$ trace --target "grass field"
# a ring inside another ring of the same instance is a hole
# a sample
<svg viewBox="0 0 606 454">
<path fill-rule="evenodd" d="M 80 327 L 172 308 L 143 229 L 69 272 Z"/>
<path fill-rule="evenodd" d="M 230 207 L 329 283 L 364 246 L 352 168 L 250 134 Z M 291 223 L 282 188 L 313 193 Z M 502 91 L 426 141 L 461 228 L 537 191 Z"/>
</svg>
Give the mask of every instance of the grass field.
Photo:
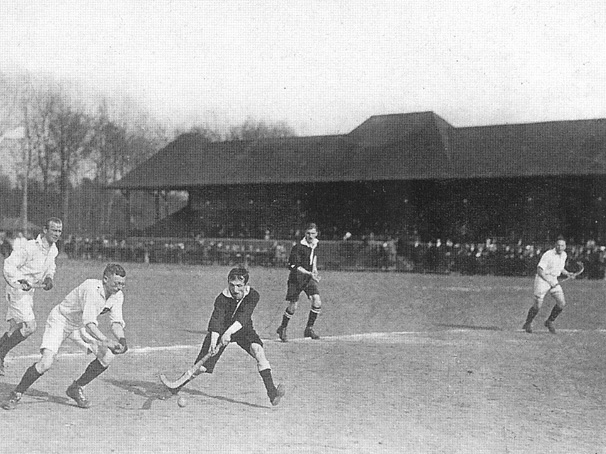
<svg viewBox="0 0 606 454">
<path fill-rule="evenodd" d="M 128 271 L 125 310 L 130 351 L 86 389 L 94 407 L 80 410 L 63 394 L 69 382 L 78 377 L 91 360 L 68 345 L 51 371 L 35 383 L 16 410 L 0 413 L 1 452 L 19 453 L 369 453 L 606 453 L 606 366 L 605 357 L 606 323 L 604 282 L 582 280 L 565 283 L 568 306 L 557 321 L 558 335 L 550 335 L 542 325 L 553 303 L 549 298 L 536 320 L 534 335 L 520 330 L 531 301 L 532 278 L 479 277 L 388 273 L 324 272 L 321 286 L 324 307 L 316 325 L 322 341 L 301 339 L 309 307 L 304 300 L 289 327 L 290 343 L 277 342 L 275 332 L 284 309 L 286 269 L 252 268 L 251 283 L 263 296 L 254 316 L 255 327 L 263 339 L 276 381 L 286 384 L 287 394 L 278 407 L 270 407 L 254 361 L 236 346 L 229 346 L 212 376 L 203 375 L 182 391 L 189 404 L 181 409 L 157 381 L 161 371 L 174 378 L 192 362 L 204 335 L 214 298 L 224 287 L 228 268 L 159 265 L 125 264 Z M 4 398 L 16 384 L 24 371 L 36 358 L 47 313 L 73 287 L 87 277 L 100 276 L 104 263 L 61 261 L 55 287 L 51 292 L 38 292 L 36 309 L 40 330 L 7 356 L 7 375 L 0 378 L 0 392 Z"/>
</svg>

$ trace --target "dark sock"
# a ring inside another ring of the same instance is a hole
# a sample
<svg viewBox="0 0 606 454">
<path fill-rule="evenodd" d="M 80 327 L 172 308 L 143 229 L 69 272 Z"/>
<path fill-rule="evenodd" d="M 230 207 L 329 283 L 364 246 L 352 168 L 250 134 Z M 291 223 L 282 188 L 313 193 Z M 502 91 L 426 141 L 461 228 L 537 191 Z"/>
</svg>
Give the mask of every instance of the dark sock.
<svg viewBox="0 0 606 454">
<path fill-rule="evenodd" d="M 281 326 L 284 328 L 286 328 L 287 327 L 290 320 L 294 314 L 295 313 L 291 313 L 286 309 L 284 314 L 283 317 Z"/>
<path fill-rule="evenodd" d="M 548 319 L 549 321 L 553 322 L 563 310 L 560 306 L 556 305 L 555 305 L 552 310 L 550 315 Z"/>
<path fill-rule="evenodd" d="M 15 389 L 15 392 L 23 393 L 38 379 L 43 375 L 36 370 L 35 363 L 27 369 L 23 376 L 21 380 Z"/>
<path fill-rule="evenodd" d="M 4 359 L 4 358 L 9 351 L 24 340 L 27 338 L 23 335 L 19 329 L 3 341 L 0 347 L 0 359 Z M 4 340 L 4 335 L 3 338 Z"/>
<path fill-rule="evenodd" d="M 274 397 L 276 393 L 276 388 L 274 384 L 271 372 L 271 369 L 268 368 L 263 370 L 259 372 L 263 380 L 267 393 L 270 397 Z"/>
<path fill-rule="evenodd" d="M 102 373 L 108 368 L 102 365 L 98 359 L 96 359 L 90 363 L 81 377 L 74 382 L 79 386 L 83 387 L 85 386 Z"/>
<path fill-rule="evenodd" d="M 307 327 L 312 327 L 314 324 L 318 315 L 318 313 L 313 310 L 310 310 L 309 316 L 308 318 Z"/>
<path fill-rule="evenodd" d="M 531 323 L 540 310 L 533 306 L 529 309 L 527 316 L 526 323 L 527 324 Z"/>
<path fill-rule="evenodd" d="M 9 336 L 8 332 L 5 332 L 3 336 L 0 339 L 0 345 L 1 347 L 3 343 L 7 340 Z"/>
</svg>

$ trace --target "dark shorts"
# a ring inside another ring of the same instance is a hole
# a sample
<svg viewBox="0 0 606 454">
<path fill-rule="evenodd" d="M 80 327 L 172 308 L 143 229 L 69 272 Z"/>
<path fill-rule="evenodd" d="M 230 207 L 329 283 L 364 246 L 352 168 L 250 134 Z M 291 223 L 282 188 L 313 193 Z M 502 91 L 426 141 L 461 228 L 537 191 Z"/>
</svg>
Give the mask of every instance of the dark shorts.
<svg viewBox="0 0 606 454">
<path fill-rule="evenodd" d="M 253 343 L 259 344 L 263 347 L 264 344 L 254 329 L 247 328 L 243 328 L 231 336 L 231 341 L 239 346 L 250 355 L 250 348 Z M 214 356 L 208 359 L 204 364 L 207 373 L 212 373 L 217 362 L 225 350 L 225 346 Z M 205 338 L 201 349 L 197 357 L 194 362 L 194 364 L 206 355 L 210 349 L 211 334 L 209 331 Z"/>
<path fill-rule="evenodd" d="M 301 273 L 297 273 L 296 276 L 291 274 L 289 277 L 287 284 L 287 291 L 285 301 L 298 302 L 300 293 L 303 292 L 309 297 L 313 295 L 319 295 L 319 290 L 317 282 L 310 277 Z"/>
</svg>

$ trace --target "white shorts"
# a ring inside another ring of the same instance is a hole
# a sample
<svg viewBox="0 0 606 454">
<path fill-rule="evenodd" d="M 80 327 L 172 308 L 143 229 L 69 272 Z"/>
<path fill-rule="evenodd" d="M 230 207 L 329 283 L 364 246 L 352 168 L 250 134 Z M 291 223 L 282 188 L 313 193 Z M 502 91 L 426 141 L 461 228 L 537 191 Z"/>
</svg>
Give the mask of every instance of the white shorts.
<svg viewBox="0 0 606 454">
<path fill-rule="evenodd" d="M 537 275 L 534 281 L 534 296 L 538 298 L 544 298 L 547 293 L 554 295 L 560 293 L 558 294 L 563 294 L 563 290 L 561 284 L 552 289 L 550 284 L 542 278 Z"/>
<path fill-rule="evenodd" d="M 16 289 L 7 285 L 6 288 L 6 299 L 8 303 L 8 308 L 6 316 L 6 321 L 14 320 L 18 323 L 35 321 L 35 315 L 33 309 L 34 304 L 33 300 L 34 288 L 26 292 L 20 289 Z"/>
<path fill-rule="evenodd" d="M 63 343 L 68 337 L 83 350 L 88 353 L 92 353 L 98 356 L 101 343 L 88 334 L 85 328 L 71 324 L 59 311 L 56 306 L 50 313 L 47 319 L 40 350 L 48 349 L 56 354 Z"/>
</svg>

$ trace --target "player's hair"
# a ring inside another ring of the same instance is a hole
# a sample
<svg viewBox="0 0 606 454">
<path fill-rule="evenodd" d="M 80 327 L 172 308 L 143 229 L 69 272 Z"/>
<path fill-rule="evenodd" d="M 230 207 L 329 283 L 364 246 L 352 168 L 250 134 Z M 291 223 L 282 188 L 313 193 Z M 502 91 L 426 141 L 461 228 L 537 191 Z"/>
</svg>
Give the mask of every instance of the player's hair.
<svg viewBox="0 0 606 454">
<path fill-rule="evenodd" d="M 103 273 L 103 276 L 112 277 L 110 276 L 117 275 L 122 277 L 126 277 L 126 271 L 121 265 L 113 263 L 109 263 L 106 267 Z"/>
<path fill-rule="evenodd" d="M 556 237 L 556 242 L 561 241 L 566 241 L 565 237 L 562 235 L 558 235 L 557 239 Z"/>
<path fill-rule="evenodd" d="M 236 267 L 232 269 L 231 269 L 229 273 L 227 278 L 228 282 L 234 279 L 243 280 L 245 284 L 248 283 L 249 277 L 249 272 L 246 268 L 242 267 Z"/>
<path fill-rule="evenodd" d="M 312 222 L 313 223 L 308 223 L 305 228 L 305 232 L 306 231 L 313 229 L 318 230 L 317 224 Z"/>
<path fill-rule="evenodd" d="M 50 224 L 51 222 L 53 223 L 62 225 L 63 223 L 61 219 L 57 217 L 49 217 L 45 222 L 45 228 L 50 228 Z"/>
</svg>

